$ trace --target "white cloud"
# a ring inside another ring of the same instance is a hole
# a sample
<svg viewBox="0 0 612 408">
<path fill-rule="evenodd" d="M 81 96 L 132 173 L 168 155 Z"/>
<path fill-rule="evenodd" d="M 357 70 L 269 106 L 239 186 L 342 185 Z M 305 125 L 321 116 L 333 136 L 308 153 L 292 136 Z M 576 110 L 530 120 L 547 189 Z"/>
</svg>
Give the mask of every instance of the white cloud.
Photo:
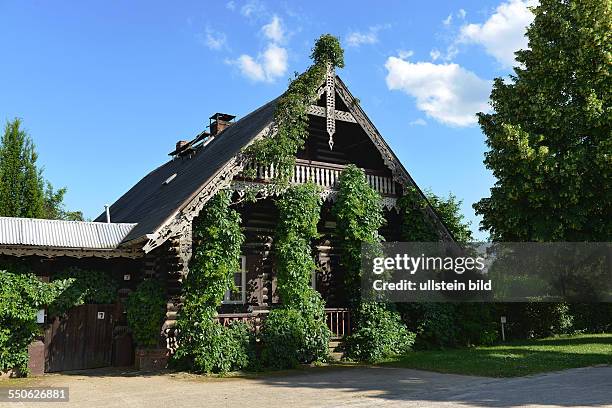
<svg viewBox="0 0 612 408">
<path fill-rule="evenodd" d="M 265 6 L 258 0 L 250 0 L 242 6 L 240 10 L 240 13 L 247 18 L 260 16 L 265 13 Z"/>
<path fill-rule="evenodd" d="M 219 50 L 225 47 L 227 43 L 227 39 L 225 33 L 219 32 L 215 32 L 211 29 L 207 27 L 205 36 L 199 35 L 200 41 L 209 48 L 213 50 Z"/>
<path fill-rule="evenodd" d="M 287 53 L 286 49 L 280 47 L 275 44 L 270 44 L 266 50 L 263 55 L 263 65 L 266 76 L 269 80 L 273 80 L 285 74 L 287 70 L 288 60 Z"/>
<path fill-rule="evenodd" d="M 357 32 L 353 32 L 348 35 L 346 41 L 347 45 L 351 47 L 357 47 L 363 44 L 373 44 L 378 42 L 378 38 L 376 33 L 371 31 L 366 33 Z"/>
<path fill-rule="evenodd" d="M 440 51 L 436 49 L 432 49 L 430 52 L 430 56 L 432 60 L 432 61 L 436 61 L 441 55 L 441 53 Z M 406 58 L 403 58 L 400 54 L 400 58 L 404 59 Z"/>
<path fill-rule="evenodd" d="M 286 41 L 286 33 L 281 20 L 277 15 L 273 15 L 271 21 L 261 27 L 261 30 L 268 41 L 266 48 L 255 57 L 247 54 L 242 54 L 236 59 L 230 60 L 226 60 L 226 63 L 236 66 L 244 76 L 255 82 L 273 82 L 280 77 L 286 74 L 288 66 L 288 50 L 280 45 Z M 248 16 L 257 11 L 248 8 L 245 10 L 245 6 L 260 7 L 260 3 L 256 1 L 251 1 L 242 6 L 241 13 Z"/>
<path fill-rule="evenodd" d="M 362 32 L 356 31 L 349 33 L 346 39 L 346 44 L 350 47 L 358 47 L 364 44 L 374 44 L 378 42 L 378 34 L 380 30 L 385 29 L 391 26 L 387 24 L 383 25 L 370 26 L 366 32 Z"/>
<path fill-rule="evenodd" d="M 226 61 L 230 64 L 236 65 L 244 76 L 255 82 L 272 82 L 286 73 L 288 65 L 288 58 L 286 49 L 275 44 L 271 43 L 263 53 L 254 58 L 249 55 L 244 54 L 235 60 Z"/>
<path fill-rule="evenodd" d="M 249 55 L 243 54 L 237 60 L 229 62 L 237 65 L 244 76 L 254 81 L 262 81 L 266 80 L 265 72 L 261 64 L 257 62 Z"/>
<path fill-rule="evenodd" d="M 414 55 L 414 51 L 410 50 L 398 50 L 398 54 L 399 58 L 404 59 L 410 58 L 410 57 Z"/>
<path fill-rule="evenodd" d="M 467 13 L 464 9 L 460 9 L 457 13 L 457 17 L 461 19 L 465 19 L 465 18 L 467 14 Z"/>
<path fill-rule="evenodd" d="M 520 49 L 526 49 L 528 45 L 527 39 L 525 36 L 526 27 L 533 21 L 533 14 L 527 7 L 538 4 L 533 0 L 511 0 L 498 6 L 494 14 L 489 17 L 483 24 L 467 24 L 461 27 L 460 33 L 457 42 L 462 43 L 473 43 L 482 45 L 485 49 L 487 53 L 491 55 L 505 67 L 510 67 L 515 65 L 515 57 L 514 52 Z"/>
<path fill-rule="evenodd" d="M 226 8 L 232 11 L 235 10 L 236 6 L 234 1 L 232 0 L 230 0 L 230 1 L 226 3 Z"/>
<path fill-rule="evenodd" d="M 419 118 L 415 120 L 414 120 L 409 123 L 410 126 L 426 126 L 427 124 L 427 123 L 424 119 L 420 118 Z"/>
<path fill-rule="evenodd" d="M 388 72 L 386 79 L 388 89 L 402 91 L 416 99 L 417 108 L 426 113 L 427 116 L 445 124 L 453 126 L 469 126 L 476 123 L 475 113 L 482 111 L 489 111 L 488 99 L 491 88 L 491 81 L 481 79 L 475 74 L 454 63 L 436 64 L 428 62 L 418 62 L 414 63 L 395 57 L 388 57 L 385 66 Z"/>
<path fill-rule="evenodd" d="M 277 15 L 274 15 L 271 22 L 263 26 L 262 30 L 265 36 L 272 41 L 277 43 L 281 43 L 285 40 L 285 35 L 281 20 Z"/>
<path fill-rule="evenodd" d="M 446 19 L 443 20 L 443 24 L 447 26 L 451 24 L 452 22 L 452 14 L 449 14 Z"/>
</svg>

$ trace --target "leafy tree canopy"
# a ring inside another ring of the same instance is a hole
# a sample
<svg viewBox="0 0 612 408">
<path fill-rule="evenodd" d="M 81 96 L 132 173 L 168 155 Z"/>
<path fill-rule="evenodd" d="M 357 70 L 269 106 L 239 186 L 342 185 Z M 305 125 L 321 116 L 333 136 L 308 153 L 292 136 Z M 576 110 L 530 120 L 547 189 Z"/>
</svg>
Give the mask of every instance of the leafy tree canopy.
<svg viewBox="0 0 612 408">
<path fill-rule="evenodd" d="M 492 114 L 478 114 L 480 125 L 487 138 L 488 151 L 484 162 L 497 179 L 489 197 L 481 199 L 473 208 L 484 217 L 480 228 L 490 230 L 493 240 L 514 241 L 610 241 L 612 237 L 612 139 L 611 135 L 612 111 L 612 2 L 596 0 L 565 1 L 543 0 L 533 9 L 535 19 L 528 29 L 529 49 L 516 52 L 518 64 L 509 80 L 496 79 L 491 96 Z"/>
</svg>

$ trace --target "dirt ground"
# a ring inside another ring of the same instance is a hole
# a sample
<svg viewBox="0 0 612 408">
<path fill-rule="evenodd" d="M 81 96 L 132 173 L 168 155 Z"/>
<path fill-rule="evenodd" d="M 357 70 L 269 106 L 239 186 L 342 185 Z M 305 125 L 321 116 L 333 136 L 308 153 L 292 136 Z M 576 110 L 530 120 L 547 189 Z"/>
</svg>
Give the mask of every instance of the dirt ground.
<svg viewBox="0 0 612 408">
<path fill-rule="evenodd" d="M 0 388 L 13 386 L 21 387 L 56 386 L 69 387 L 70 403 L 46 403 L 0 402 L 0 407 L 102 407 L 106 408 L 123 407 L 264 407 L 268 408 L 281 407 L 438 407 L 515 407 L 522 406 L 567 407 L 571 406 L 612 407 L 612 367 L 602 366 L 577 369 L 539 375 L 507 379 L 498 379 L 444 374 L 397 368 L 365 367 L 322 367 L 248 378 L 215 378 L 181 374 L 144 374 L 132 371 L 102 369 L 47 375 L 39 379 L 0 381 Z"/>
</svg>

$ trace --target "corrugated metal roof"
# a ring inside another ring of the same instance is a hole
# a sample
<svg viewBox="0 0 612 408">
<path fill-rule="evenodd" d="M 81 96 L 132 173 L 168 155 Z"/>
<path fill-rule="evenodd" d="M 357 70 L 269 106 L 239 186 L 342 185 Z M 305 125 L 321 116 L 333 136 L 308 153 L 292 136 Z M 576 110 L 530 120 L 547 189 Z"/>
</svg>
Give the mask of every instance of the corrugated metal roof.
<svg viewBox="0 0 612 408">
<path fill-rule="evenodd" d="M 5 217 L 0 217 L 0 245 L 23 245 L 68 248 L 115 249 L 137 224 L 88 222 Z"/>
</svg>

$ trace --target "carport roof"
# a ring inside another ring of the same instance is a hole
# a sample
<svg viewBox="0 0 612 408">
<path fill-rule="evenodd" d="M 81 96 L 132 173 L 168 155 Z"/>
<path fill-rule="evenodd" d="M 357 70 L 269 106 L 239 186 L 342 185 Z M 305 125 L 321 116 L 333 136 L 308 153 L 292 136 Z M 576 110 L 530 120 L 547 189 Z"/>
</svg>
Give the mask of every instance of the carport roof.
<svg viewBox="0 0 612 408">
<path fill-rule="evenodd" d="M 7 217 L 0 217 L 0 245 L 12 245 L 46 247 L 89 249 L 115 249 L 124 239 L 136 225 L 132 223 L 110 223 L 56 220 Z"/>
</svg>

